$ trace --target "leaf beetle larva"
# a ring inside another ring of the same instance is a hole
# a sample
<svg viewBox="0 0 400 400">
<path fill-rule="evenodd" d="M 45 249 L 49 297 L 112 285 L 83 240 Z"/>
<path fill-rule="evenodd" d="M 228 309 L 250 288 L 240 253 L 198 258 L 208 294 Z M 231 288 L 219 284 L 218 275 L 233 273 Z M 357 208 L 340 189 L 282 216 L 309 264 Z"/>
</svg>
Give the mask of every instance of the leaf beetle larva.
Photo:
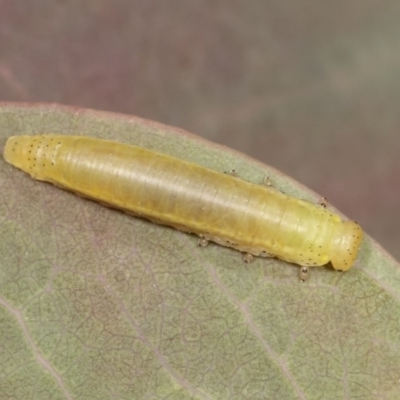
<svg viewBox="0 0 400 400">
<path fill-rule="evenodd" d="M 231 175 L 218 172 L 196 164 L 143 148 L 84 136 L 67 136 L 47 134 L 35 136 L 15 136 L 8 139 L 4 152 L 5 160 L 37 179 L 50 182 L 89 198 L 147 219 L 185 231 L 198 234 L 201 238 L 257 256 L 273 256 L 305 267 L 320 266 L 331 262 L 335 269 L 345 271 L 353 266 L 361 244 L 363 233 L 359 225 L 351 221 L 344 221 L 337 215 L 322 206 L 288 196 L 272 188 L 248 182 Z"/>
</svg>

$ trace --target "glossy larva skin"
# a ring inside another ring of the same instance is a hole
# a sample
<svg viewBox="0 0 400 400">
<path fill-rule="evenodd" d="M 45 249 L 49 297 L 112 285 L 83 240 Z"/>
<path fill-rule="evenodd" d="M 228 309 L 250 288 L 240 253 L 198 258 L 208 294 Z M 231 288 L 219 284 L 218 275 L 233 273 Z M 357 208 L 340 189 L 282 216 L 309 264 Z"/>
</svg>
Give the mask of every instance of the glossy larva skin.
<svg viewBox="0 0 400 400">
<path fill-rule="evenodd" d="M 10 137 L 7 142 L 4 153 L 5 160 L 28 173 L 35 179 L 47 181 L 87 197 L 145 218 L 189 232 L 195 233 L 208 240 L 258 256 L 275 256 L 283 260 L 305 266 L 321 266 L 331 261 L 334 269 L 347 270 L 353 266 L 362 240 L 362 230 L 355 222 L 343 222 L 339 216 L 318 205 L 288 196 L 274 189 L 244 181 L 238 178 L 143 148 L 88 137 L 51 135 Z"/>
</svg>

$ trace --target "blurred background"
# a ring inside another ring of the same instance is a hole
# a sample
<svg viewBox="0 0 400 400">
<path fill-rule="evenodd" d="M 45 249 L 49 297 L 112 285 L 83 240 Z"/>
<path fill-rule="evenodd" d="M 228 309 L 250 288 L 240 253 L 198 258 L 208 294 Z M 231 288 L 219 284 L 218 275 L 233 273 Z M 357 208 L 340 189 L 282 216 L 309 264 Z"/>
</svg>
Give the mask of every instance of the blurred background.
<svg viewBox="0 0 400 400">
<path fill-rule="evenodd" d="M 135 115 L 183 128 L 200 136 L 244 152 L 284 172 L 322 195 L 349 217 L 361 223 L 364 229 L 400 260 L 400 2 L 393 0 L 302 0 L 248 0 L 106 0 L 24 1 L 0 0 L 0 101 L 53 102 Z"/>
</svg>

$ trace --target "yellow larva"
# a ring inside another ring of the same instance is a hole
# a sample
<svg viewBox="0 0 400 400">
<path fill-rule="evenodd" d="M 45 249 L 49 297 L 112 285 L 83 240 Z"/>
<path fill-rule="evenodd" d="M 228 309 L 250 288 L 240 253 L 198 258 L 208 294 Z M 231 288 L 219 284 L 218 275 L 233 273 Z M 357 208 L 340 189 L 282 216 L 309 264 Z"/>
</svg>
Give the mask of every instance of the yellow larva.
<svg viewBox="0 0 400 400">
<path fill-rule="evenodd" d="M 321 206 L 289 196 L 268 187 L 251 183 L 189 162 L 143 148 L 87 137 L 51 135 L 34 136 L 15 136 L 8 139 L 4 152 L 5 160 L 28 173 L 35 179 L 46 181 L 84 196 L 162 224 L 197 234 L 203 238 L 257 256 L 273 256 L 305 267 L 325 265 L 330 261 L 335 269 L 345 271 L 353 266 L 364 234 L 358 224 L 351 221 L 342 221 L 340 217 Z"/>
</svg>

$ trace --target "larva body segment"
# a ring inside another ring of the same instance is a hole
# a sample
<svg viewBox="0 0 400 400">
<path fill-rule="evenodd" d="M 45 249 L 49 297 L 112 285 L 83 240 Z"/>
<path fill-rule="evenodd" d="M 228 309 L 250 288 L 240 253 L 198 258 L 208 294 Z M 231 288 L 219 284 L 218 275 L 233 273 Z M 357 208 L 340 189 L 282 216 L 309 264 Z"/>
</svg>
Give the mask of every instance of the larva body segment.
<svg viewBox="0 0 400 400">
<path fill-rule="evenodd" d="M 258 256 L 273 255 L 283 260 L 305 266 L 321 266 L 331 261 L 335 269 L 347 270 L 353 266 L 362 240 L 362 229 L 354 222 L 343 222 L 339 216 L 320 206 L 288 196 L 276 190 L 248 182 L 183 160 L 142 148 L 88 137 L 52 135 L 10 137 L 7 142 L 4 153 L 5 160 L 28 173 L 35 179 L 47 181 L 84 196 L 162 224 L 168 225 L 184 231 L 195 233 L 204 238 L 229 247 Z"/>
</svg>

